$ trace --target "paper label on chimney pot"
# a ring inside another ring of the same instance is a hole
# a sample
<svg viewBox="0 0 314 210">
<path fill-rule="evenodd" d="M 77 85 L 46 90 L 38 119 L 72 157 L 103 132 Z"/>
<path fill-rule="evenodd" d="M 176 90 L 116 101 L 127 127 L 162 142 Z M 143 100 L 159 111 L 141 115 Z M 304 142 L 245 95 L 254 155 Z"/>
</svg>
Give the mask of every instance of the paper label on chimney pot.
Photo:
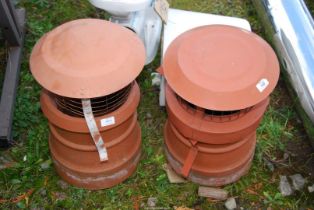
<svg viewBox="0 0 314 210">
<path fill-rule="evenodd" d="M 155 3 L 154 8 L 158 15 L 159 15 L 163 22 L 167 23 L 168 19 L 168 16 L 169 4 L 167 0 L 156 0 Z"/>
<path fill-rule="evenodd" d="M 111 117 L 105 118 L 101 120 L 101 126 L 103 127 L 113 125 L 115 124 L 115 117 L 113 116 Z"/>
<path fill-rule="evenodd" d="M 260 92 L 262 93 L 267 87 L 269 85 L 269 81 L 266 79 L 265 78 L 261 79 L 257 84 L 256 87 L 259 91 Z"/>
</svg>

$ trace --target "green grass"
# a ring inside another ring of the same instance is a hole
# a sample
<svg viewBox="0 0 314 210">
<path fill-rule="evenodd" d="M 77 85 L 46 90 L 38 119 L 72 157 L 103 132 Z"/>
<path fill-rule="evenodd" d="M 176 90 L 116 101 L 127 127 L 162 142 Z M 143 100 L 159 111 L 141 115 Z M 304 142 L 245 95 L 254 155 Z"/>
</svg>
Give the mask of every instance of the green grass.
<svg viewBox="0 0 314 210">
<path fill-rule="evenodd" d="M 107 190 L 91 191 L 80 189 L 70 186 L 63 188 L 59 183 L 59 178 L 50 162 L 50 158 L 48 146 L 48 128 L 47 121 L 41 113 L 39 102 L 40 87 L 33 78 L 29 70 L 29 55 L 36 41 L 45 33 L 57 26 L 70 20 L 87 17 L 100 18 L 107 18 L 106 14 L 95 9 L 87 1 L 65 0 L 22 0 L 19 5 L 26 8 L 28 13 L 27 22 L 27 30 L 23 63 L 14 119 L 14 132 L 15 146 L 10 149 L 9 153 L 17 163 L 14 167 L 0 171 L 0 198 L 7 199 L 16 197 L 26 192 L 30 189 L 34 189 L 33 195 L 17 203 L 7 202 L 0 204 L 2 209 L 34 208 L 63 209 L 132 209 L 135 199 L 144 205 L 149 197 L 158 197 L 158 206 L 168 208 L 176 206 L 184 206 L 202 209 L 212 209 L 223 208 L 223 202 L 213 202 L 197 196 L 197 185 L 192 183 L 180 184 L 169 184 L 162 166 L 166 161 L 162 148 L 163 142 L 163 127 L 166 117 L 165 110 L 158 107 L 158 91 L 150 85 L 150 70 L 159 67 L 160 57 L 155 60 L 153 64 L 147 66 L 138 79 L 141 89 L 141 102 L 138 110 L 142 133 L 142 157 L 136 172 L 124 183 Z M 282 197 L 278 192 L 279 175 L 297 172 L 306 173 L 291 164 L 287 167 L 277 167 L 274 172 L 269 171 L 264 162 L 264 157 L 273 160 L 280 159 L 286 150 L 287 145 L 296 141 L 304 141 L 303 129 L 294 110 L 294 103 L 282 89 L 282 84 L 274 92 L 269 108 L 257 132 L 258 141 L 256 153 L 250 173 L 243 177 L 239 182 L 224 187 L 231 195 L 237 197 L 238 205 L 246 209 L 257 208 L 267 209 L 266 207 L 298 209 L 302 207 L 313 207 L 314 196 L 303 192 L 287 198 Z M 263 36 L 264 32 L 250 0 L 171 0 L 172 7 L 189 10 L 247 18 L 251 23 L 254 31 Z M 248 192 L 247 189 L 253 189 L 259 194 L 255 195 Z M 41 164 L 49 164 L 48 169 L 42 169 Z"/>
</svg>

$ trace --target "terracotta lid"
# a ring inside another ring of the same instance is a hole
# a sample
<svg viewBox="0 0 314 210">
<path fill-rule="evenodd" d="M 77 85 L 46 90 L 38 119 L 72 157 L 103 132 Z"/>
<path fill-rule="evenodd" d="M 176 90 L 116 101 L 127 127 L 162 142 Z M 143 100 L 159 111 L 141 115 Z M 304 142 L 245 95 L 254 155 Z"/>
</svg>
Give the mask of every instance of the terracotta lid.
<svg viewBox="0 0 314 210">
<path fill-rule="evenodd" d="M 35 46 L 32 52 L 30 60 L 30 66 L 32 73 L 37 81 L 46 89 L 58 95 L 75 98 L 92 98 L 110 94 L 119 90 L 131 83 L 140 74 L 145 62 L 145 50 L 142 41 L 131 31 L 123 27 L 104 20 L 92 19 L 82 19 L 66 23 L 56 28 L 42 37 Z"/>
<path fill-rule="evenodd" d="M 173 90 L 180 96 L 186 100 L 198 106 L 206 109 L 226 111 L 243 109 L 254 105 L 265 99 L 273 90 L 279 78 L 279 64 L 276 55 L 270 46 L 261 38 L 255 34 L 246 30 L 230 26 L 216 25 L 197 27 L 181 35 L 170 45 L 165 55 L 163 66 L 163 72 L 168 83 Z"/>
</svg>

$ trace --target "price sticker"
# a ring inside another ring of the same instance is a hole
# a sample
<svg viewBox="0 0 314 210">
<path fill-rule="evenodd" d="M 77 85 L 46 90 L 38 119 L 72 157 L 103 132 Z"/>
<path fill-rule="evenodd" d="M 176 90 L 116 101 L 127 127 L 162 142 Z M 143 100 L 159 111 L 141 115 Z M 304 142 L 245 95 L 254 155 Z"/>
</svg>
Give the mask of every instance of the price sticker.
<svg viewBox="0 0 314 210">
<path fill-rule="evenodd" d="M 269 81 L 268 80 L 264 78 L 265 79 L 262 79 L 257 83 L 256 87 L 259 91 L 260 92 L 262 93 L 267 87 L 269 85 Z"/>
<path fill-rule="evenodd" d="M 112 116 L 112 117 L 105 118 L 101 120 L 101 127 L 103 127 L 113 125 L 115 124 L 115 117 Z"/>
</svg>

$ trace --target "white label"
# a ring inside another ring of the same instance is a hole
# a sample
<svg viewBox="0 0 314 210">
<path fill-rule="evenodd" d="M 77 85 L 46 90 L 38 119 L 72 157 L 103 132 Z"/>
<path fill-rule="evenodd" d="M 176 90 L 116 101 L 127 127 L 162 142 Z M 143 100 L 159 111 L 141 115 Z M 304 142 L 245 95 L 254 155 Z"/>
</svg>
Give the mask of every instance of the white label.
<svg viewBox="0 0 314 210">
<path fill-rule="evenodd" d="M 115 117 L 113 116 L 111 117 L 105 118 L 101 120 L 101 127 L 103 127 L 113 125 L 115 124 Z"/>
<path fill-rule="evenodd" d="M 269 81 L 266 79 L 264 78 L 262 79 L 257 83 L 256 87 L 261 93 L 266 89 L 269 84 Z"/>
<path fill-rule="evenodd" d="M 167 0 L 156 0 L 155 3 L 154 8 L 157 13 L 163 21 L 163 22 L 167 23 L 168 17 L 169 4 Z"/>
</svg>

